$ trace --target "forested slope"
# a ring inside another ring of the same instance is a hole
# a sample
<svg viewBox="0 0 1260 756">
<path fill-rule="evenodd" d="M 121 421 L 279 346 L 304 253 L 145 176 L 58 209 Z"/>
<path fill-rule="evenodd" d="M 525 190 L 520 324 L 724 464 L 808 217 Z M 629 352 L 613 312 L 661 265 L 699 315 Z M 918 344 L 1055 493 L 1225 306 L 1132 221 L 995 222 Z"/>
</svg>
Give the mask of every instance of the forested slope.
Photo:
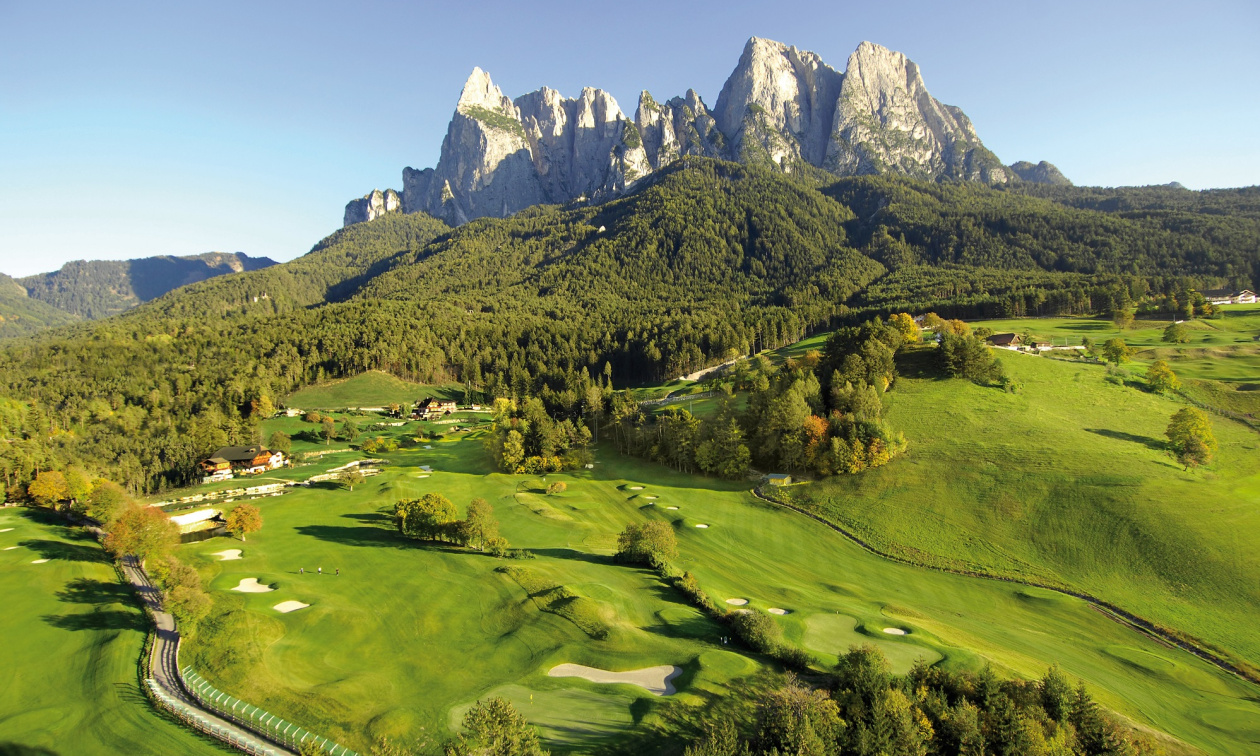
<svg viewBox="0 0 1260 756">
<path fill-rule="evenodd" d="M 0 273 L 0 338 L 29 335 L 48 328 L 64 325 L 78 321 L 78 317 L 28 296 L 26 289 L 9 276 Z"/>
<path fill-rule="evenodd" d="M 70 326 L 0 350 L 0 395 L 11 400 L 0 416 L 0 464 L 10 485 L 27 481 L 36 470 L 79 464 L 141 489 L 188 481 L 196 460 L 219 443 L 253 441 L 258 422 L 253 404 L 263 396 L 277 402 L 294 389 L 322 379 L 378 368 L 415 381 L 466 381 L 494 394 L 542 394 L 558 417 L 575 410 L 572 400 L 593 377 L 610 377 L 616 386 L 666 379 L 748 350 L 780 345 L 870 312 L 937 309 L 952 314 L 1097 312 L 1194 285 L 1219 285 L 1228 275 L 1246 286 L 1258 264 L 1251 212 L 1216 214 L 1200 208 L 1184 229 L 978 185 L 944 185 L 889 178 L 851 178 L 822 189 L 753 167 L 688 158 L 655 175 L 636 192 L 613 203 L 574 209 L 538 206 L 506 219 L 474 221 L 453 231 L 429 216 L 393 214 L 335 232 L 300 259 L 272 268 L 196 283 L 106 321 Z M 1217 237 L 1202 230 L 1223 225 L 1240 228 L 1239 235 Z"/>
</svg>

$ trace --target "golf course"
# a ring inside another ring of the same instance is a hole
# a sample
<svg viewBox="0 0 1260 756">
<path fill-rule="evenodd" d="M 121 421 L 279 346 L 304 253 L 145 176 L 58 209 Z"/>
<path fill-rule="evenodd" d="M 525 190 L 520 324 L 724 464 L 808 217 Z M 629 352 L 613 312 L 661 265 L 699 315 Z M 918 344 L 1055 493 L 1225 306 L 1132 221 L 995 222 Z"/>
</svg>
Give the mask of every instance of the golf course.
<svg viewBox="0 0 1260 756">
<path fill-rule="evenodd" d="M 851 646 L 874 645 L 900 674 L 919 662 L 968 671 L 991 665 L 1000 676 L 1037 679 L 1054 663 L 1132 726 L 1153 733 L 1169 754 L 1253 752 L 1260 740 L 1258 687 L 1062 592 L 953 572 L 981 573 L 1087 593 L 1196 640 L 1242 666 L 1260 661 L 1260 562 L 1253 547 L 1260 509 L 1260 434 L 1240 422 L 1212 416 L 1220 453 L 1210 466 L 1186 471 L 1163 450 L 1163 428 L 1184 399 L 1148 393 L 1140 384 L 1145 363 L 1166 348 L 1155 326 L 1123 334 L 1141 349 L 1117 381 L 1113 369 L 1084 361 L 999 352 L 1015 392 L 941 378 L 930 368 L 930 346 L 899 356 L 899 377 L 888 395 L 888 418 L 909 440 L 908 452 L 882 468 L 784 488 L 785 501 L 838 525 L 897 560 L 877 556 L 825 524 L 753 495 L 752 484 L 681 473 L 598 446 L 589 469 L 543 476 L 499 473 L 484 443 L 489 416 L 462 412 L 445 423 L 379 424 L 336 407 L 373 406 L 404 394 L 376 373 L 305 391 L 337 419 L 360 418 L 364 437 L 393 439 L 398 449 L 367 454 L 348 442 L 322 442 L 301 419 L 277 417 L 262 427 L 292 434 L 297 466 L 258 477 L 260 483 L 307 479 L 356 459 L 377 458 L 379 471 L 353 486 L 328 480 L 256 500 L 265 525 L 244 541 L 220 537 L 179 546 L 179 558 L 197 568 L 214 601 L 211 613 L 184 643 L 180 660 L 220 690 L 364 754 L 384 737 L 424 752 L 442 747 L 477 700 L 503 697 L 539 729 L 545 747 L 556 753 L 681 752 L 703 712 L 719 698 L 746 693 L 781 666 L 732 640 L 729 627 L 700 612 L 653 571 L 616 561 L 617 536 L 628 524 L 661 521 L 676 533 L 679 569 L 691 572 L 718 607 L 768 612 L 790 643 L 812 654 L 816 670 L 829 669 Z M 135 687 L 145 621 L 96 544 L 37 511 L 2 511 L 4 580 L 27 588 L 2 621 L 0 640 L 32 649 L 20 658 L 55 661 L 16 670 L 7 709 L 26 713 L 0 722 L 0 742 L 53 743 L 36 735 L 52 721 L 80 721 L 81 748 L 56 739 L 58 753 L 111 753 L 110 743 L 142 741 L 156 753 L 204 752 L 216 748 L 153 714 Z M 442 493 L 463 513 L 475 497 L 489 501 L 504 537 L 531 558 L 503 559 L 452 545 L 404 538 L 393 525 L 394 503 Z M 1201 350 L 1226 348 L 1233 332 L 1215 328 L 1168 357 L 1177 369 L 1225 385 Z M 989 327 L 1076 337 L 1101 320 L 994 322 Z M 1251 310 L 1228 323 L 1241 336 L 1256 331 Z M 798 356 L 826 341 L 816 337 L 772 356 Z M 695 413 L 713 411 L 704 397 L 694 401 Z M 1245 362 L 1255 348 L 1237 344 Z"/>
</svg>

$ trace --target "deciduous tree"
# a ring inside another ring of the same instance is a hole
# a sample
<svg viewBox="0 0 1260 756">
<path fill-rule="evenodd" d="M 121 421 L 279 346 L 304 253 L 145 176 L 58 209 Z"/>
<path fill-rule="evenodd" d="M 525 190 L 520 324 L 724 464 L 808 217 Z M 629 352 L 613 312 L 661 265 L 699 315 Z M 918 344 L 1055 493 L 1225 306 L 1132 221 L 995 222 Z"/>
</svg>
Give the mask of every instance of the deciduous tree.
<svg viewBox="0 0 1260 756">
<path fill-rule="evenodd" d="M 70 495 L 69 488 L 64 474 L 59 471 L 45 471 L 38 474 L 34 480 L 30 483 L 27 489 L 28 495 L 38 504 L 55 508 L 57 504 L 68 499 Z"/>
<path fill-rule="evenodd" d="M 1157 393 L 1162 393 L 1176 390 L 1181 387 L 1179 380 L 1166 361 L 1161 359 L 1153 362 L 1147 370 L 1146 379 L 1151 390 Z"/>
<path fill-rule="evenodd" d="M 157 508 L 134 506 L 123 512 L 106 536 L 104 546 L 115 556 L 134 555 L 142 561 L 170 553 L 179 542 L 179 530 L 166 514 Z"/>
<path fill-rule="evenodd" d="M 1218 446 L 1208 418 L 1201 410 L 1187 406 L 1174 413 L 1166 430 L 1170 448 L 1175 456 L 1187 469 L 1208 463 L 1212 458 Z"/>
<path fill-rule="evenodd" d="M 1119 364 L 1129 362 L 1137 350 L 1131 347 L 1127 346 L 1124 340 L 1119 338 L 1108 339 L 1103 345 L 1102 350 L 1104 359 L 1118 365 Z"/>
<path fill-rule="evenodd" d="M 247 534 L 259 531 L 263 525 L 261 513 L 257 507 L 251 504 L 244 503 L 235 507 L 228 515 L 226 519 L 226 530 L 244 541 Z"/>
<path fill-rule="evenodd" d="M 645 523 L 628 525 L 618 536 L 618 558 L 628 562 L 642 564 L 651 564 L 670 561 L 677 557 L 677 541 L 672 527 L 663 521 L 653 520 Z"/>
</svg>

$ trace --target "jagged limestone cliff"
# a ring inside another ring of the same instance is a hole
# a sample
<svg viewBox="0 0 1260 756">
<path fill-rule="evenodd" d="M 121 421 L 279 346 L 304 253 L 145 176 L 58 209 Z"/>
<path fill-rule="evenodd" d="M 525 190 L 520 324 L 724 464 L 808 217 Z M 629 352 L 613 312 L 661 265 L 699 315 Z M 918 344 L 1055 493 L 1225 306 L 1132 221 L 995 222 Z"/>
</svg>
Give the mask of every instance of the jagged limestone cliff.
<svg viewBox="0 0 1260 756">
<path fill-rule="evenodd" d="M 687 154 L 765 165 L 789 173 L 815 169 L 839 176 L 893 172 L 929 180 L 1066 182 L 1050 163 L 1003 165 L 982 143 L 962 110 L 942 103 L 930 96 L 917 66 L 902 54 L 866 41 L 851 55 L 843 72 L 829 66 L 817 54 L 756 37 L 751 38 L 711 110 L 694 90 L 660 104 L 644 90 L 632 122 L 608 92 L 586 87 L 577 98 L 567 98 L 547 87 L 510 100 L 478 67 L 466 81 L 435 169 L 404 169 L 401 199 L 391 190 L 373 193 L 346 206 L 345 225 L 372 219 L 399 206 L 405 212 L 424 211 L 455 226 L 482 216 L 504 217 L 534 204 L 600 200 L 617 195 L 641 179 Z"/>
</svg>

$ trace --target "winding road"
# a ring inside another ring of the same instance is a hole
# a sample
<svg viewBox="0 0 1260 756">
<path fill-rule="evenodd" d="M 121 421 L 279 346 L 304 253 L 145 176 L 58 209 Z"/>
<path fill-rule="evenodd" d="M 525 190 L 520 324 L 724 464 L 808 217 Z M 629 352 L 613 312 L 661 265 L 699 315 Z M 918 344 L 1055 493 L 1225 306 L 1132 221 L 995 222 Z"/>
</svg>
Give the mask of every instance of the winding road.
<svg viewBox="0 0 1260 756">
<path fill-rule="evenodd" d="M 179 633 L 173 616 L 163 609 L 159 592 L 134 556 L 127 556 L 122 561 L 121 568 L 125 577 L 151 611 L 156 625 L 156 633 L 151 654 L 150 676 L 166 694 L 188 708 L 195 710 L 199 716 L 223 732 L 231 734 L 231 740 L 219 738 L 248 753 L 259 754 L 293 755 L 290 751 L 202 708 L 184 689 L 178 661 Z"/>
</svg>

